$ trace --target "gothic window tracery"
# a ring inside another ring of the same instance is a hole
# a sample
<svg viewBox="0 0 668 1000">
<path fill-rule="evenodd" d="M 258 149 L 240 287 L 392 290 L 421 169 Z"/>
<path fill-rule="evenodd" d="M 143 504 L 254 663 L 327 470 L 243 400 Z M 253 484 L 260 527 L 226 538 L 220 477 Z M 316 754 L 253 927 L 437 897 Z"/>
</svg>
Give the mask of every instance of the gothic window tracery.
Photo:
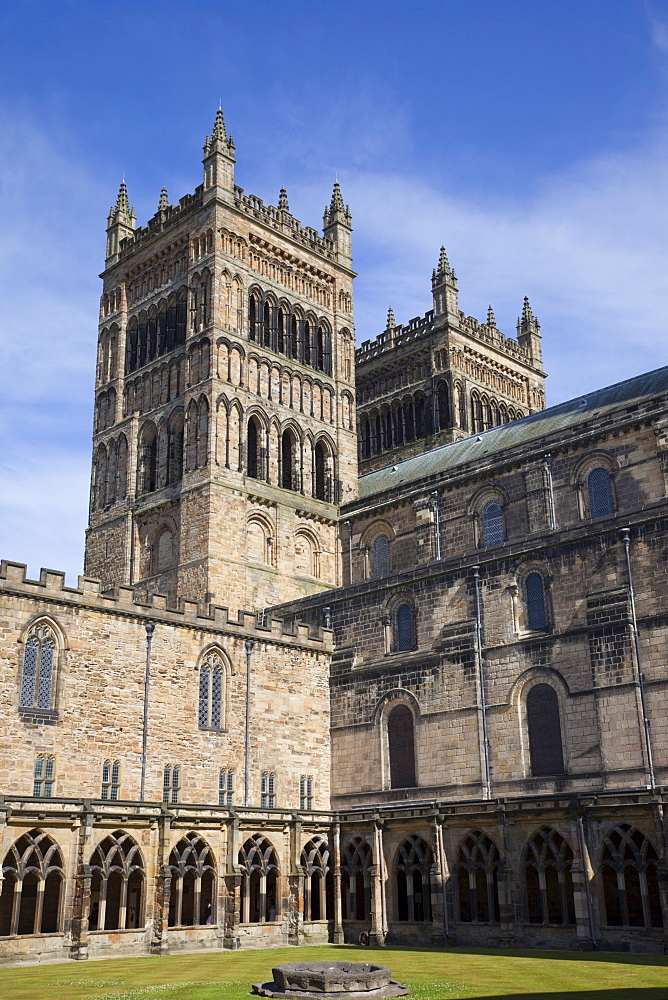
<svg viewBox="0 0 668 1000">
<path fill-rule="evenodd" d="M 607 834 L 604 841 L 600 872 L 605 908 L 605 924 L 612 927 L 632 927 L 659 928 L 664 927 L 660 897 L 657 853 L 650 841 L 636 828 L 627 823 L 622 823 Z"/>
<path fill-rule="evenodd" d="M 168 926 L 189 926 L 215 923 L 215 906 L 216 902 L 215 881 L 215 865 L 212 852 L 207 842 L 195 833 L 191 832 L 184 836 L 172 850 L 169 859 L 169 867 L 171 874 L 171 882 Z"/>
<path fill-rule="evenodd" d="M 54 698 L 54 685 L 58 646 L 55 632 L 47 622 L 39 621 L 30 630 L 24 644 L 19 703 L 19 707 L 52 710 Z"/>
<path fill-rule="evenodd" d="M 496 846 L 488 835 L 475 830 L 467 836 L 459 848 L 456 870 L 457 898 L 460 922 L 497 923 L 500 919 L 498 884 L 499 853 Z"/>
<path fill-rule="evenodd" d="M 575 924 L 575 909 L 572 876 L 573 852 L 562 836 L 555 829 L 543 827 L 532 836 L 524 851 L 524 868 L 527 916 L 530 923 L 564 925 Z"/>
<path fill-rule="evenodd" d="M 331 850 L 326 841 L 317 837 L 308 842 L 301 851 L 300 864 L 305 873 L 304 894 L 304 921 L 314 921 L 334 918 L 334 887 L 333 872 L 331 866 Z"/>
<path fill-rule="evenodd" d="M 109 930 L 139 928 L 143 922 L 144 864 L 140 849 L 135 840 L 122 830 L 117 830 L 104 838 L 93 854 L 90 861 L 91 879 L 89 926 L 91 930 Z"/>
<path fill-rule="evenodd" d="M 238 855 L 238 863 L 243 872 L 241 899 L 241 922 L 245 923 L 273 921 L 277 918 L 279 901 L 278 890 L 279 869 L 277 856 L 272 843 L 263 836 L 256 834 L 245 841 Z"/>
<path fill-rule="evenodd" d="M 215 651 L 211 651 L 207 655 L 200 668 L 199 679 L 199 694 L 198 723 L 200 729 L 224 730 L 226 725 L 226 672 L 225 665 L 220 655 Z"/>
<path fill-rule="evenodd" d="M 430 922 L 432 918 L 430 876 L 433 860 L 432 850 L 422 838 L 416 835 L 411 835 L 400 845 L 395 866 L 395 880 L 397 899 L 397 921 Z"/>
<path fill-rule="evenodd" d="M 34 829 L 19 838 L 10 848 L 4 859 L 2 868 L 3 882 L 0 898 L 0 936 L 57 933 L 61 928 L 61 909 L 64 880 L 64 868 L 62 855 L 55 841 L 40 829 Z"/>
<path fill-rule="evenodd" d="M 353 920 L 362 921 L 370 919 L 371 913 L 371 871 L 372 857 L 371 848 L 367 841 L 359 837 L 353 837 L 351 841 L 346 844 L 342 852 L 341 879 L 342 913 L 344 920 Z"/>
</svg>

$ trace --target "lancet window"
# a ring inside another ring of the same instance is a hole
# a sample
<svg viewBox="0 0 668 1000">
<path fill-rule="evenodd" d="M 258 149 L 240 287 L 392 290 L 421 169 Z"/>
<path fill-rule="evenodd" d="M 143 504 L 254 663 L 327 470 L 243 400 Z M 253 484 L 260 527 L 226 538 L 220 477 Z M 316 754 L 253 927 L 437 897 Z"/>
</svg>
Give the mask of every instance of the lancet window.
<svg viewBox="0 0 668 1000">
<path fill-rule="evenodd" d="M 346 846 L 343 851 L 341 870 L 341 887 L 343 920 L 367 921 L 371 915 L 371 881 L 370 870 L 372 862 L 371 847 L 366 841 L 356 836 Z"/>
<path fill-rule="evenodd" d="M 30 631 L 24 645 L 19 706 L 25 708 L 34 708 L 50 710 L 53 706 L 55 673 L 56 667 L 57 643 L 54 631 L 44 622 L 38 622 Z"/>
</svg>

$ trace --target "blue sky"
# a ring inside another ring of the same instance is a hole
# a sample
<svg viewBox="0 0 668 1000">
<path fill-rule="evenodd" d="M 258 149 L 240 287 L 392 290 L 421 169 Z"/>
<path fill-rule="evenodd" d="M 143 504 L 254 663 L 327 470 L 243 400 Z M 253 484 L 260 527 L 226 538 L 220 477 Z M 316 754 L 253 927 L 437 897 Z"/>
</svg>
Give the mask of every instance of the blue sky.
<svg viewBox="0 0 668 1000">
<path fill-rule="evenodd" d="M 461 309 L 482 319 L 492 303 L 500 329 L 511 335 L 525 293 L 542 323 L 549 404 L 666 363 L 668 292 L 668 7 L 664 0 L 441 0 L 327 3 L 206 0 L 120 3 L 8 0 L 0 6 L 0 515 L 0 556 L 26 562 L 34 576 L 42 565 L 66 570 L 72 584 L 81 568 L 87 509 L 95 343 L 106 216 L 124 173 L 140 225 L 154 212 L 163 183 L 173 202 L 201 182 L 201 147 L 220 100 L 237 148 L 236 183 L 274 204 L 281 184 L 287 187 L 292 213 L 317 228 L 336 175 L 353 213 L 357 340 L 372 338 L 383 328 L 388 304 L 402 323 L 430 308 L 430 274 L 442 242 L 459 277 Z"/>
</svg>

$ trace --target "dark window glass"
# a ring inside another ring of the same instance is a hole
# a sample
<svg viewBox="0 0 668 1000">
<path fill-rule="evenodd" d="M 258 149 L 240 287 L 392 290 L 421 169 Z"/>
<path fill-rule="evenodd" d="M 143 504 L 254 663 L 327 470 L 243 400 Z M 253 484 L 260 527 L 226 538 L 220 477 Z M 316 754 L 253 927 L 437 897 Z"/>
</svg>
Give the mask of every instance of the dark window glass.
<svg viewBox="0 0 668 1000">
<path fill-rule="evenodd" d="M 407 604 L 402 604 L 397 611 L 397 651 L 403 651 L 412 650 L 415 646 L 415 642 L 412 611 L 411 607 Z"/>
<path fill-rule="evenodd" d="M 482 513 L 483 521 L 483 529 L 484 547 L 490 547 L 501 544 L 505 541 L 503 514 L 502 507 L 498 501 L 490 501 L 485 506 Z"/>
<path fill-rule="evenodd" d="M 388 736 L 390 763 L 390 782 L 392 788 L 407 788 L 416 786 L 414 748 L 413 716 L 409 708 L 404 705 L 397 705 L 390 713 L 388 719 Z"/>
<path fill-rule="evenodd" d="M 602 517 L 614 513 L 610 475 L 605 468 L 600 467 L 595 469 L 589 474 L 587 482 L 589 499 L 590 517 L 595 518 Z"/>
<path fill-rule="evenodd" d="M 373 549 L 374 577 L 378 578 L 388 574 L 390 570 L 389 555 L 389 541 L 386 535 L 380 535 L 374 540 Z"/>
<path fill-rule="evenodd" d="M 527 577 L 525 585 L 528 622 L 529 629 L 534 630 L 545 629 L 547 624 L 544 585 L 542 576 L 538 573 L 532 573 Z"/>
<path fill-rule="evenodd" d="M 564 769 L 559 708 L 557 695 L 553 688 L 545 684 L 539 684 L 530 690 L 526 701 L 531 764 L 531 771 L 534 776 L 543 776 L 564 774 Z"/>
</svg>

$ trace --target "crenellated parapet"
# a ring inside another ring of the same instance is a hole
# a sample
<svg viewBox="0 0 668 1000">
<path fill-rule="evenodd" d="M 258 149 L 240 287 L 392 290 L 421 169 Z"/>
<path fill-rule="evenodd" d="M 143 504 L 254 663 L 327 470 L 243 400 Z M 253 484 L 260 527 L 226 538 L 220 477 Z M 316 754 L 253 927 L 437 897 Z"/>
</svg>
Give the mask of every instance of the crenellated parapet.
<svg viewBox="0 0 668 1000">
<path fill-rule="evenodd" d="M 38 580 L 27 578 L 27 565 L 3 559 L 0 563 L 0 592 L 47 602 L 64 602 L 70 605 L 95 609 L 111 615 L 131 616 L 173 626 L 205 630 L 224 630 L 226 634 L 258 641 L 272 641 L 327 653 L 333 649 L 333 632 L 329 629 L 293 621 L 285 622 L 277 617 L 264 617 L 255 611 L 239 610 L 234 614 L 226 607 L 178 597 L 175 607 L 169 605 L 166 595 L 154 593 L 144 597 L 132 586 L 117 586 L 104 591 L 99 580 L 86 576 L 79 576 L 76 588 L 65 586 L 65 572 L 42 568 Z"/>
</svg>

